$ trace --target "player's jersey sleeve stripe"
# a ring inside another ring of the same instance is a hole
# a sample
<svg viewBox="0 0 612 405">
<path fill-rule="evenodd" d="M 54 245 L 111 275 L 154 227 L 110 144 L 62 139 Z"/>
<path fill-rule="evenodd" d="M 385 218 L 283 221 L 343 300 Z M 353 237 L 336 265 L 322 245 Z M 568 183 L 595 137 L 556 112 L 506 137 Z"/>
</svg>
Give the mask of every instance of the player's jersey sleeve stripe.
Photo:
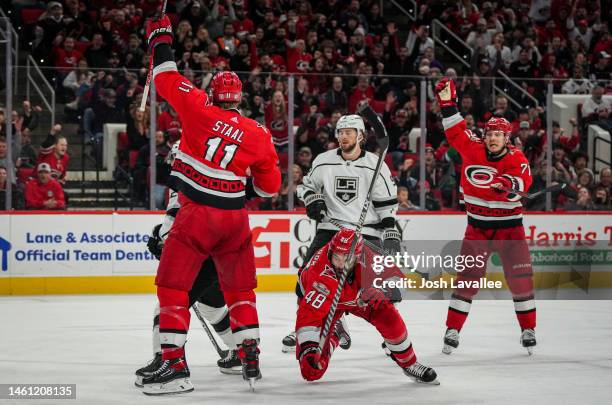
<svg viewBox="0 0 612 405">
<path fill-rule="evenodd" d="M 158 74 L 164 72 L 174 71 L 178 71 L 176 63 L 173 61 L 166 61 L 155 67 L 154 66 L 152 77 L 153 79 Z"/>
<path fill-rule="evenodd" d="M 166 215 L 171 217 L 175 218 L 179 210 L 179 208 L 171 208 L 166 211 Z"/>
<path fill-rule="evenodd" d="M 382 201 L 372 201 L 374 207 L 377 208 L 383 208 L 391 206 L 397 205 L 397 198 L 393 198 L 388 200 Z"/>
<path fill-rule="evenodd" d="M 463 120 L 463 118 L 459 112 L 457 112 L 457 113 L 449 117 L 445 118 L 444 117 L 442 121 L 443 127 L 446 130 L 454 126 Z"/>
<path fill-rule="evenodd" d="M 253 187 L 255 191 L 259 196 L 264 197 L 271 197 L 275 194 L 273 193 L 266 193 L 266 192 L 259 188 L 254 184 L 253 183 Z"/>
</svg>

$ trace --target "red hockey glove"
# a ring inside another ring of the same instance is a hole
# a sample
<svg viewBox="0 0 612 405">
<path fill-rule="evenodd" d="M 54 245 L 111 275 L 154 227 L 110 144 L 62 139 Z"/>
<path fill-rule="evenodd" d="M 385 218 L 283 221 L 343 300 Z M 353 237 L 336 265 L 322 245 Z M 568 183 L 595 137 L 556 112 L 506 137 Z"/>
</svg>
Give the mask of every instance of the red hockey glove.
<svg viewBox="0 0 612 405">
<path fill-rule="evenodd" d="M 173 41 L 173 35 L 171 22 L 169 18 L 165 15 L 159 19 L 148 19 L 146 25 L 146 35 L 148 46 L 148 52 L 152 53 L 155 46 L 161 43 L 165 43 L 171 46 Z"/>
<path fill-rule="evenodd" d="M 511 188 L 512 188 L 512 184 L 511 182 L 508 178 L 502 177 L 496 177 L 490 186 L 494 191 L 502 193 L 507 192 L 505 191 L 500 189 L 500 187 Z"/>
<path fill-rule="evenodd" d="M 361 290 L 358 299 L 358 304 L 361 306 L 369 306 L 376 310 L 386 301 L 390 299 L 386 290 L 378 288 L 372 287 L 368 287 Z"/>
<path fill-rule="evenodd" d="M 453 80 L 447 77 L 443 77 L 439 81 L 435 87 L 436 98 L 440 108 L 451 107 L 456 107 L 457 103 L 457 96 L 456 91 L 455 84 Z"/>
<path fill-rule="evenodd" d="M 304 348 L 301 348 L 299 364 L 302 376 L 306 381 L 315 381 L 321 378 L 327 369 L 328 359 L 321 356 L 321 351 L 317 344 L 313 342 L 312 344 L 306 344 Z"/>
</svg>

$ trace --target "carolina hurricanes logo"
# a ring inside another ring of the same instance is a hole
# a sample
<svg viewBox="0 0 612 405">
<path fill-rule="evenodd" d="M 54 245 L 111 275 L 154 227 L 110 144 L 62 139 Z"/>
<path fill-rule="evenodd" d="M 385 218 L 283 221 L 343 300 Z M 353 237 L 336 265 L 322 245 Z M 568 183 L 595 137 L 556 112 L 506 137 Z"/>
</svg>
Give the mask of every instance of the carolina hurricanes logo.
<svg viewBox="0 0 612 405">
<path fill-rule="evenodd" d="M 281 131 L 285 129 L 286 121 L 282 120 L 275 120 L 270 123 L 270 129 L 274 131 Z"/>
<path fill-rule="evenodd" d="M 487 166 L 476 165 L 472 165 L 465 168 L 465 176 L 469 183 L 476 187 L 481 188 L 489 188 L 491 182 L 497 175 L 497 169 Z"/>
<path fill-rule="evenodd" d="M 297 69 L 301 71 L 307 71 L 309 66 L 309 62 L 304 60 L 301 60 L 297 62 Z"/>
</svg>

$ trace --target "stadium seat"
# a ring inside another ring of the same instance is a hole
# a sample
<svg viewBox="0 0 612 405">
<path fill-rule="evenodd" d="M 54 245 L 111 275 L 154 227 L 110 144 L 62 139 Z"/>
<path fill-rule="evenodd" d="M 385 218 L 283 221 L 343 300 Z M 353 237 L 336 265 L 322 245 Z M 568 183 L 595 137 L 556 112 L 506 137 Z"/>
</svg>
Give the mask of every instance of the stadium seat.
<svg viewBox="0 0 612 405">
<path fill-rule="evenodd" d="M 25 8 L 21 10 L 21 20 L 23 25 L 26 26 L 32 25 L 36 23 L 45 10 L 44 9 L 34 8 Z"/>
</svg>

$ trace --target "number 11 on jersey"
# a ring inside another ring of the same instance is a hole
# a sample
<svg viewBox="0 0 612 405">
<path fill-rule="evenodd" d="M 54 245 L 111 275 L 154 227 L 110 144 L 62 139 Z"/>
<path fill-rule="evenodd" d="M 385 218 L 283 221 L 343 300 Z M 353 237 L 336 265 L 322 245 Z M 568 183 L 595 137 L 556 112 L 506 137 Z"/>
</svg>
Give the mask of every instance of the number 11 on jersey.
<svg viewBox="0 0 612 405">
<path fill-rule="evenodd" d="M 226 144 L 223 148 L 224 153 L 222 158 L 218 164 L 221 168 L 226 169 L 229 164 L 232 160 L 236 152 L 238 145 L 234 144 Z M 207 148 L 205 156 L 205 159 L 211 162 L 216 163 L 213 159 L 222 141 L 221 137 L 217 137 L 213 138 L 209 138 L 206 143 L 208 147 Z"/>
</svg>

